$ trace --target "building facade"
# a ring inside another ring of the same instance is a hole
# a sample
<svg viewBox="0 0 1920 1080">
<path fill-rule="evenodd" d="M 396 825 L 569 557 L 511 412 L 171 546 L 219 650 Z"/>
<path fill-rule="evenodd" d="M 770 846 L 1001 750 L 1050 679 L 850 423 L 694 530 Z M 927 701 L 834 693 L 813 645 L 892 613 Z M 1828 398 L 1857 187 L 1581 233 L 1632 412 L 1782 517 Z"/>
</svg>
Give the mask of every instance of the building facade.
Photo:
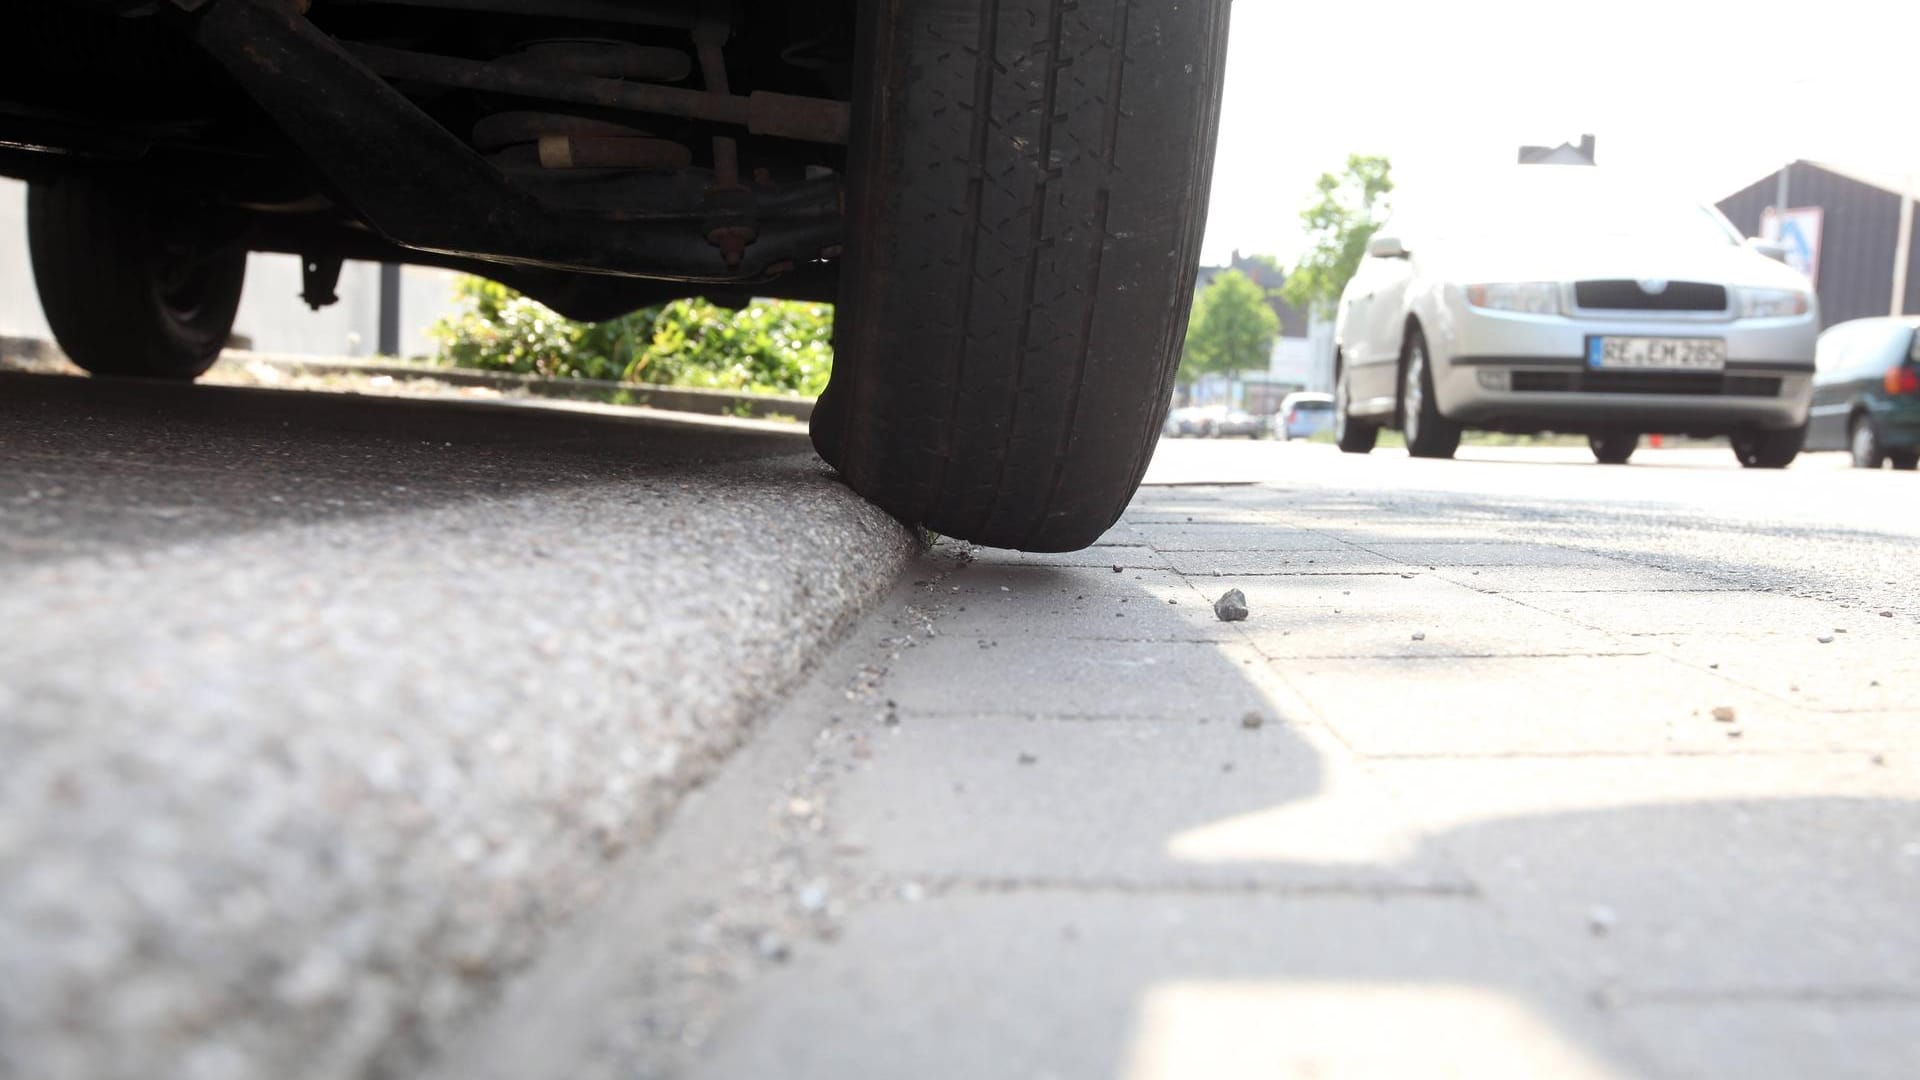
<svg viewBox="0 0 1920 1080">
<path fill-rule="evenodd" d="M 1856 318 L 1920 313 L 1920 221 L 1916 221 L 1913 183 L 1869 178 L 1829 165 L 1797 161 L 1721 200 L 1717 205 L 1745 235 L 1755 237 L 1774 231 L 1777 239 L 1790 240 L 1795 257 L 1807 260 L 1804 267 L 1815 282 L 1825 327 Z"/>
</svg>

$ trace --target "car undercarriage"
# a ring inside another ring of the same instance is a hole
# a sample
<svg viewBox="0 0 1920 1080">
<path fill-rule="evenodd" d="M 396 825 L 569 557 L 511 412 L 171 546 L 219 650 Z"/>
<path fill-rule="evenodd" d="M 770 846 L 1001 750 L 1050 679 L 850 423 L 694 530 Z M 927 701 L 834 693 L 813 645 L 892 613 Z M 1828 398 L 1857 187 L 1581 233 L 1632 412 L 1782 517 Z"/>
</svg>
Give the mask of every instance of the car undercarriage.
<svg viewBox="0 0 1920 1080">
<path fill-rule="evenodd" d="M 292 2 L 21 4 L 0 17 L 0 30 L 20 48 L 0 79 L 0 120 L 6 127 L 0 170 L 29 180 L 86 173 L 108 182 L 130 172 L 150 195 L 187 209 L 179 218 L 247 250 L 293 252 L 308 263 L 310 298 L 326 298 L 342 258 L 407 262 L 470 270 L 504 281 L 576 318 L 603 318 L 699 288 L 719 301 L 766 294 L 831 300 L 840 248 L 853 22 L 849 3 L 707 5 L 669 0 L 323 0 L 303 15 Z"/>
<path fill-rule="evenodd" d="M 30 256 L 47 321 L 66 354 L 94 376 L 194 379 L 214 361 L 231 328 L 250 251 L 301 257 L 307 303 L 330 303 L 343 259 L 435 265 L 494 278 L 573 318 L 594 321 L 692 294 L 733 306 L 758 296 L 836 302 L 835 365 L 810 426 L 816 448 L 852 487 L 902 518 L 952 536 L 1018 549 L 1065 550 L 1089 545 L 1117 518 L 1141 480 L 1170 399 L 1203 232 L 1224 65 L 1229 0 L 731 0 L 41 0 L 0 9 L 0 36 L 15 52 L 0 68 L 0 173 L 26 180 Z"/>
</svg>

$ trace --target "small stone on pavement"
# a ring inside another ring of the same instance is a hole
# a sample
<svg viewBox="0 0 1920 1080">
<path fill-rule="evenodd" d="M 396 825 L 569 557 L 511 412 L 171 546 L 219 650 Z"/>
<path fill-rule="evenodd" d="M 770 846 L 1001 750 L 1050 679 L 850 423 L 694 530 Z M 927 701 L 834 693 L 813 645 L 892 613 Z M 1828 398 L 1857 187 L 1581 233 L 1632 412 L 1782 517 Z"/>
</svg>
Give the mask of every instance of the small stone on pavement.
<svg viewBox="0 0 1920 1080">
<path fill-rule="evenodd" d="M 1240 589 L 1230 589 L 1214 602 L 1214 610 L 1219 620 L 1228 622 L 1245 620 L 1249 614 L 1245 594 Z"/>
<path fill-rule="evenodd" d="M 1733 723 L 1736 718 L 1736 710 L 1730 706 L 1715 706 L 1712 711 L 1713 720 L 1722 723 Z"/>
<path fill-rule="evenodd" d="M 1262 714 L 1256 711 L 1249 711 L 1242 717 L 1242 727 L 1250 729 L 1256 729 L 1261 727 L 1264 723 L 1264 718 Z"/>
</svg>

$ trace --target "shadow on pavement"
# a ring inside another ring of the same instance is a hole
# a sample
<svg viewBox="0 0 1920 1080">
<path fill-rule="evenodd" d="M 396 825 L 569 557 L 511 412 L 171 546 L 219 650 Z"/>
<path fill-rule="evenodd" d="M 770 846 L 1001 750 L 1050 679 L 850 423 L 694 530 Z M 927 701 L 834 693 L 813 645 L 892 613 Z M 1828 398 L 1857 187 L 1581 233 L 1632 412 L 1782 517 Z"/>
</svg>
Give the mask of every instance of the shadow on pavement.
<svg viewBox="0 0 1920 1080">
<path fill-rule="evenodd" d="M 855 912 L 844 939 L 767 982 L 696 1075 L 1213 1078 L 1296 1076 L 1895 1077 L 1920 1054 L 1920 816 L 1907 741 L 1876 754 L 1466 753 L 1431 758 L 1369 759 L 1350 750 L 1340 721 L 1319 716 L 1285 684 L 1297 661 L 1272 659 L 1198 610 L 1205 600 L 1166 571 L 1023 565 L 1013 556 L 961 570 L 937 641 L 916 658 L 942 669 L 936 686 L 898 672 L 881 691 L 900 700 L 901 724 L 835 800 L 838 822 L 872 848 L 860 865 L 891 889 L 925 882 L 924 902 L 880 901 Z M 1481 717 L 1433 705 L 1410 678 L 1395 708 L 1470 733 Z M 1567 707 L 1567 689 L 1543 680 L 1531 686 L 1542 717 Z M 1423 657 L 1430 672 L 1484 658 Z"/>
</svg>

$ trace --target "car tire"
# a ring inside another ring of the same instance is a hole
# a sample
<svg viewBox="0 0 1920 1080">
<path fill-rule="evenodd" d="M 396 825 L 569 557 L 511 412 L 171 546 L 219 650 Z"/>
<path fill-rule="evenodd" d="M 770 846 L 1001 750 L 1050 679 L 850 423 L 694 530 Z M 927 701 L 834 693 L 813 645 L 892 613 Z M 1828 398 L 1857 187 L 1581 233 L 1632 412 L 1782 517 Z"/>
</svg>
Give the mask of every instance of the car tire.
<svg viewBox="0 0 1920 1080">
<path fill-rule="evenodd" d="M 1752 468 L 1779 469 L 1787 467 L 1798 455 L 1805 442 L 1806 428 L 1804 424 L 1798 427 L 1784 430 L 1743 432 L 1733 435 L 1730 440 L 1734 452 L 1743 467 Z"/>
<path fill-rule="evenodd" d="M 1920 466 L 1920 452 L 1912 451 L 1888 451 L 1888 459 L 1892 468 L 1899 471 L 1913 471 Z"/>
<path fill-rule="evenodd" d="M 1445 418 L 1439 411 L 1433 386 L 1431 364 L 1423 334 L 1416 326 L 1407 330 L 1403 352 L 1401 400 L 1402 428 L 1409 454 L 1414 457 L 1446 459 L 1454 456 L 1462 437 L 1462 426 Z"/>
<path fill-rule="evenodd" d="M 1066 5 L 1053 0 L 892 0 L 861 6 L 848 209 L 834 370 L 810 424 L 815 447 L 852 488 L 904 520 L 981 544 L 1046 552 L 1082 549 L 1116 521 L 1143 477 L 1168 408 L 1187 321 L 1208 199 L 1228 27 L 1228 0 L 1139 0 L 1123 5 Z"/>
<path fill-rule="evenodd" d="M 1599 463 L 1609 465 L 1623 465 L 1627 463 L 1639 445 L 1640 435 L 1636 433 L 1615 433 L 1589 435 L 1590 449 Z"/>
<path fill-rule="evenodd" d="M 191 380 L 212 365 L 230 335 L 241 294 L 248 259 L 246 249 L 207 238 L 194 219 L 156 204 L 133 189 L 87 180 L 71 179 L 29 186 L 26 216 L 30 259 L 44 314 L 58 344 L 75 364 L 93 374 Z"/>
<path fill-rule="evenodd" d="M 1346 371 L 1344 366 L 1336 378 L 1334 414 L 1334 430 L 1335 444 L 1344 453 L 1365 454 L 1374 449 L 1378 438 L 1379 429 L 1377 425 L 1368 424 L 1354 419 L 1349 415 L 1350 393 Z"/>
<path fill-rule="evenodd" d="M 1853 467 L 1866 469 L 1879 469 L 1884 465 L 1888 457 L 1871 417 L 1863 413 L 1854 416 L 1849 427 L 1849 448 Z"/>
</svg>

